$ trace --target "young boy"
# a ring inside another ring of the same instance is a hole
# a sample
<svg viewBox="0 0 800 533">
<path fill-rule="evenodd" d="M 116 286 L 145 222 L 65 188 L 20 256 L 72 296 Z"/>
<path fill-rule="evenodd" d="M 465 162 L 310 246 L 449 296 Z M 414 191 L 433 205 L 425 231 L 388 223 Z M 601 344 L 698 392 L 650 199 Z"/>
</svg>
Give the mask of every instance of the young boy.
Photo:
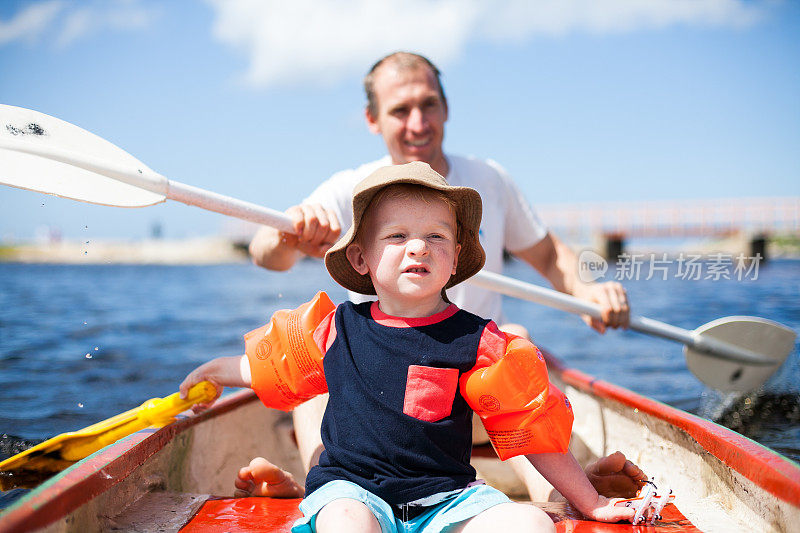
<svg viewBox="0 0 800 533">
<path fill-rule="evenodd" d="M 378 296 L 378 302 L 334 306 L 323 292 L 296 310 L 275 312 L 269 324 L 246 335 L 246 355 L 216 359 L 191 372 L 181 385 L 181 391 L 206 378 L 219 386 L 251 386 L 267 406 L 288 410 L 318 394 L 331 392 L 321 429 L 325 450 L 306 480 L 306 496 L 300 506 L 304 514 L 292 531 L 500 531 L 555 531 L 546 513 L 531 505 L 513 503 L 502 493 L 477 481 L 470 465 L 472 412 L 479 414 L 501 459 L 524 454 L 551 484 L 587 516 L 604 522 L 631 519 L 634 511 L 614 504 L 596 492 L 575 459 L 567 450 L 572 421 L 571 409 L 564 395 L 549 383 L 542 355 L 529 341 L 500 332 L 495 323 L 464 311 L 447 302 L 444 290 L 474 275 L 483 266 L 484 254 L 478 239 L 482 200 L 474 189 L 453 186 L 423 162 L 381 168 L 362 181 L 354 191 L 352 228 L 326 253 L 325 264 L 334 279 L 349 290 Z"/>
</svg>

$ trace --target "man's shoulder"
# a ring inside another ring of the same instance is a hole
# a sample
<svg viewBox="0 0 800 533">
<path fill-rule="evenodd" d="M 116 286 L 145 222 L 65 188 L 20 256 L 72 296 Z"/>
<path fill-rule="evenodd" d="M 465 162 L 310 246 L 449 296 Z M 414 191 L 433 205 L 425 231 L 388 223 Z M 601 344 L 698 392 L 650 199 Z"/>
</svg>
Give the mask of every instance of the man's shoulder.
<svg viewBox="0 0 800 533">
<path fill-rule="evenodd" d="M 454 170 L 457 176 L 461 177 L 466 180 L 484 179 L 503 179 L 507 178 L 507 172 L 502 166 L 493 159 L 483 158 L 472 155 L 465 156 L 448 154 L 448 159 Z"/>
<path fill-rule="evenodd" d="M 379 168 L 390 165 L 391 163 L 389 156 L 385 156 L 380 159 L 363 164 L 357 167 L 342 170 L 332 175 L 329 181 L 333 181 L 350 182 L 354 185 Z"/>
<path fill-rule="evenodd" d="M 379 167 L 389 165 L 389 156 L 367 163 L 355 168 L 347 169 L 337 172 L 325 181 L 318 185 L 316 189 L 304 200 L 307 202 L 318 202 L 324 204 L 334 198 L 336 202 L 344 205 L 349 204 L 352 196 L 352 191 L 359 182 Z"/>
</svg>

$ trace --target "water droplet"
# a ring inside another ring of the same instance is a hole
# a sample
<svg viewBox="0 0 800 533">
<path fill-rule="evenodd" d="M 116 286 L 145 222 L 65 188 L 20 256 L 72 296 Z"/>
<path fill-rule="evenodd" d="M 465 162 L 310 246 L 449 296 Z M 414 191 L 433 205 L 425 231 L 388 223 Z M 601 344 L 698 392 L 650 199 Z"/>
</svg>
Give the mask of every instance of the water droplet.
<svg viewBox="0 0 800 533">
<path fill-rule="evenodd" d="M 85 358 L 90 359 L 92 359 L 92 355 L 90 353 L 86 353 L 85 356 Z"/>
<path fill-rule="evenodd" d="M 79 408 L 83 408 L 84 407 L 83 403 L 79 403 L 77 404 Z"/>
</svg>

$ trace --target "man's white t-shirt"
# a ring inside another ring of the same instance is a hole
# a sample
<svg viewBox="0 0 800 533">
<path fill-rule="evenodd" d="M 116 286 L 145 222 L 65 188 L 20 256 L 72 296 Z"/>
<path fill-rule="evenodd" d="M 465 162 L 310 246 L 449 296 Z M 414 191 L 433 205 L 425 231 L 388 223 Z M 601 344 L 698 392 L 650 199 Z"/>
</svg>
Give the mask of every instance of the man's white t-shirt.
<svg viewBox="0 0 800 533">
<path fill-rule="evenodd" d="M 502 167 L 492 160 L 482 160 L 477 158 L 446 155 L 449 171 L 446 179 L 451 185 L 471 187 L 478 191 L 482 198 L 483 208 L 479 238 L 486 254 L 485 270 L 501 273 L 503 268 L 503 249 L 511 252 L 524 250 L 538 243 L 547 234 L 547 229 Z M 352 197 L 354 188 L 360 181 L 379 168 L 391 165 L 391 160 L 388 155 L 383 158 L 363 165 L 357 168 L 339 172 L 318 186 L 303 203 L 319 203 L 334 212 L 340 221 L 343 236 L 352 223 Z M 479 288 L 467 282 L 463 282 L 447 291 L 448 298 L 459 307 L 485 318 L 490 318 L 499 323 L 505 322 L 502 314 L 501 297 L 498 293 Z M 349 292 L 352 301 L 363 301 L 374 298 Z"/>
</svg>

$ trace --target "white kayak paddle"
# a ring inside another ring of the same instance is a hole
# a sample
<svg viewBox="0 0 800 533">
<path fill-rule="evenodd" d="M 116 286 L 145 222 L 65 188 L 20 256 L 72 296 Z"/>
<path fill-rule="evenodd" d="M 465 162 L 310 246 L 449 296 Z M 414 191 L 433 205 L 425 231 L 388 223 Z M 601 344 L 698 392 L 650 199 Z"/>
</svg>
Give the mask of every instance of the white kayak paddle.
<svg viewBox="0 0 800 533">
<path fill-rule="evenodd" d="M 32 110 L 0 104 L 0 183 L 15 187 L 101 205 L 123 207 L 146 207 L 170 199 L 227 215 L 274 227 L 287 232 L 293 232 L 291 221 L 281 212 L 170 180 L 154 171 L 126 152 L 109 142 L 68 122 Z"/>
<path fill-rule="evenodd" d="M 724 317 L 705 324 L 694 330 L 688 330 L 645 317 L 630 316 L 630 329 L 684 344 L 684 354 L 689 368 L 695 376 L 708 386 L 723 391 L 749 391 L 759 387 L 776 371 L 793 349 L 796 336 L 794 331 L 779 323 L 759 317 L 739 316 Z M 563 293 L 487 271 L 482 271 L 468 281 L 478 286 L 513 297 L 534 302 L 573 313 L 602 318 L 600 306 Z"/>
<path fill-rule="evenodd" d="M 0 183 L 20 188 L 102 205 L 125 207 L 144 207 L 170 199 L 223 214 L 273 227 L 288 233 L 294 232 L 291 220 L 282 212 L 225 196 L 167 179 L 111 143 L 74 125 L 38 112 L 0 104 Z M 726 391 L 747 391 L 759 387 L 781 365 L 793 348 L 796 335 L 792 330 L 778 323 L 757 317 L 728 317 L 719 319 L 691 331 L 646 318 L 632 316 L 630 329 L 683 343 L 688 367 L 701 381 L 713 388 Z M 484 288 L 570 312 L 600 318 L 599 306 L 562 293 L 482 270 L 468 281 Z"/>
</svg>

